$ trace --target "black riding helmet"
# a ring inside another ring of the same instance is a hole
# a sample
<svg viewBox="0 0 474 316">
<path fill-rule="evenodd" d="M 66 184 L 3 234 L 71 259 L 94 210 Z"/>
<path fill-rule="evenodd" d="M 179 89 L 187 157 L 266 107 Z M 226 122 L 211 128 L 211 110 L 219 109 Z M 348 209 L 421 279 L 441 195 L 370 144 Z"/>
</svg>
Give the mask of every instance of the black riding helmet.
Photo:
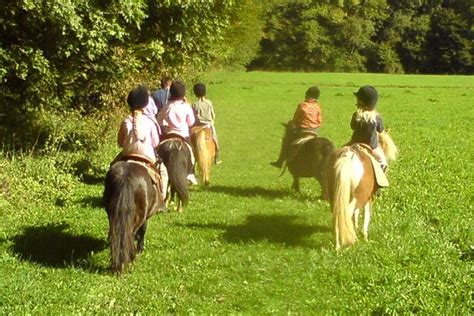
<svg viewBox="0 0 474 316">
<path fill-rule="evenodd" d="M 353 94 L 357 97 L 364 103 L 366 109 L 370 110 L 374 110 L 377 103 L 378 97 L 378 93 L 376 89 L 372 86 L 370 85 L 366 85 L 364 86 L 363 86 L 356 92 Z"/>
<path fill-rule="evenodd" d="M 193 88 L 194 94 L 198 97 L 205 97 L 206 95 L 206 86 L 202 83 L 196 83 Z"/>
<path fill-rule="evenodd" d="M 127 100 L 127 102 L 129 106 L 132 111 L 135 110 L 141 109 L 147 106 L 149 99 L 148 88 L 144 85 L 140 85 L 129 93 Z"/>
<path fill-rule="evenodd" d="M 318 87 L 317 86 L 313 86 L 309 88 L 308 89 L 305 94 L 305 98 L 306 100 L 310 99 L 314 99 L 316 100 L 318 99 L 320 95 L 320 91 Z"/>
<path fill-rule="evenodd" d="M 170 87 L 170 100 L 179 100 L 184 98 L 186 93 L 186 89 L 185 85 L 182 81 L 178 80 L 174 80 L 176 81 L 173 81 Z"/>
</svg>

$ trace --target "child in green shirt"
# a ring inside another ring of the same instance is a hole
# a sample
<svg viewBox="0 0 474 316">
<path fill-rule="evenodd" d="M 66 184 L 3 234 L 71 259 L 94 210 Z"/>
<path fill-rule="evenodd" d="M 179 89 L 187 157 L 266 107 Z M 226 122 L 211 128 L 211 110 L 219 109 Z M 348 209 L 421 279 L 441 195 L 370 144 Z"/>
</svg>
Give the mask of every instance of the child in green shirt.
<svg viewBox="0 0 474 316">
<path fill-rule="evenodd" d="M 216 146 L 215 163 L 219 165 L 222 161 L 220 159 L 220 152 L 215 125 L 214 126 L 215 115 L 212 102 L 206 98 L 206 86 L 202 83 L 196 83 L 193 88 L 194 93 L 197 99 L 192 105 L 195 114 L 196 120 L 196 125 L 207 125 L 211 128 L 214 142 Z"/>
</svg>

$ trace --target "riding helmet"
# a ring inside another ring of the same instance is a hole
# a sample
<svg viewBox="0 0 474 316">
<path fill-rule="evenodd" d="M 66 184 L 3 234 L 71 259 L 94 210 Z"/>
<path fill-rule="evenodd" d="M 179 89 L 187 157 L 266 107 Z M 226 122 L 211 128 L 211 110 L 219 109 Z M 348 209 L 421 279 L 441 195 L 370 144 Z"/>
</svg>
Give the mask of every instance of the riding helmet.
<svg viewBox="0 0 474 316">
<path fill-rule="evenodd" d="M 318 87 L 317 86 L 313 86 L 309 88 L 308 89 L 305 94 L 305 99 L 318 99 L 320 95 L 320 91 Z"/>
<path fill-rule="evenodd" d="M 205 97 L 206 95 L 206 86 L 202 83 L 196 83 L 193 88 L 194 94 L 198 97 Z"/>
<path fill-rule="evenodd" d="M 173 81 L 170 87 L 170 100 L 179 100 L 184 98 L 186 93 L 186 88 L 184 82 L 183 82 L 179 80 L 174 80 L 176 81 Z"/>
<path fill-rule="evenodd" d="M 149 99 L 148 88 L 144 85 L 140 85 L 129 93 L 127 100 L 127 102 L 131 110 L 134 110 L 141 109 L 147 106 Z"/>
<path fill-rule="evenodd" d="M 368 110 L 374 110 L 378 99 L 378 93 L 376 89 L 372 86 L 370 85 L 366 85 L 361 87 L 358 91 L 353 94 L 360 99 Z"/>
</svg>

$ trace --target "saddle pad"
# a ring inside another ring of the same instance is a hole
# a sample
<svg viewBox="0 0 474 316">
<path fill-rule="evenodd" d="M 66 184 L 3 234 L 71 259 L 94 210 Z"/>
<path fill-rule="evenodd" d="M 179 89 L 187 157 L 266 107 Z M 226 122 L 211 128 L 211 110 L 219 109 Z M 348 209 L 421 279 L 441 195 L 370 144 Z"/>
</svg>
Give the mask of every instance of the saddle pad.
<svg viewBox="0 0 474 316">
<path fill-rule="evenodd" d="M 160 182 L 160 175 L 156 167 L 154 168 L 153 168 L 148 164 L 145 162 L 132 159 L 128 159 L 130 160 L 126 160 L 127 162 L 134 163 L 141 165 L 145 167 L 148 173 L 151 178 L 153 184 L 161 183 Z"/>
<path fill-rule="evenodd" d="M 160 142 L 160 146 L 161 145 L 167 142 L 175 140 L 179 140 L 186 145 L 188 149 L 190 154 L 192 166 L 193 165 L 195 164 L 195 159 L 193 150 L 190 144 L 181 137 L 169 137 L 171 138 L 167 138 Z M 179 147 L 178 149 L 180 149 Z"/>
<path fill-rule="evenodd" d="M 388 187 L 389 185 L 388 179 L 386 175 L 383 171 L 381 167 L 379 162 L 376 160 L 372 154 L 368 152 L 368 150 L 362 147 L 357 148 L 359 152 L 364 154 L 368 157 L 369 157 L 373 168 L 376 180 L 377 183 L 379 187 Z"/>
<path fill-rule="evenodd" d="M 201 125 L 197 125 L 192 127 L 191 130 L 191 134 L 194 134 L 200 131 L 211 127 L 210 126 L 209 124 L 203 124 Z"/>
<path fill-rule="evenodd" d="M 305 143 L 313 139 L 317 138 L 317 136 L 312 134 L 307 134 L 297 139 L 292 142 L 289 148 L 289 151 L 287 155 L 286 163 L 290 162 L 295 158 L 299 151 Z"/>
<path fill-rule="evenodd" d="M 161 201 L 157 197 L 153 204 L 150 208 L 148 213 L 146 216 L 147 219 L 156 213 L 162 211 L 161 205 L 164 205 L 165 201 L 164 200 L 164 191 L 163 184 L 161 180 L 161 176 L 157 167 L 152 167 L 145 162 L 136 160 L 132 158 L 125 161 L 141 165 L 145 167 L 155 189 L 157 196 L 161 196 Z"/>
<path fill-rule="evenodd" d="M 308 141 L 312 139 L 317 138 L 317 136 L 312 134 L 307 134 L 299 138 L 292 142 L 292 145 L 297 145 L 301 146 L 302 145 Z"/>
</svg>

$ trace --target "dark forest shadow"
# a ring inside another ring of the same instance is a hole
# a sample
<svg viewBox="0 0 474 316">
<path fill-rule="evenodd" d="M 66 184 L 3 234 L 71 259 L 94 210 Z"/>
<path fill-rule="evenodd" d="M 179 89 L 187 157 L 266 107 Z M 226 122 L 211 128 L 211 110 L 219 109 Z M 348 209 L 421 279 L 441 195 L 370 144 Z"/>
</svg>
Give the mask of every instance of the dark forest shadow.
<svg viewBox="0 0 474 316">
<path fill-rule="evenodd" d="M 306 240 L 310 236 L 315 233 L 327 233 L 331 231 L 329 227 L 318 225 L 308 225 L 293 222 L 299 217 L 295 215 L 250 215 L 243 224 L 232 225 L 219 223 L 204 224 L 194 223 L 183 225 L 189 228 L 223 230 L 222 238 L 229 243 L 251 243 L 263 241 L 288 246 L 299 246 L 315 248 L 314 244 Z"/>
<path fill-rule="evenodd" d="M 25 228 L 22 233 L 12 237 L 13 244 L 12 251 L 20 256 L 21 260 L 32 262 L 47 267 L 61 268 L 76 267 L 86 270 L 93 271 L 105 271 L 104 267 L 94 266 L 89 259 L 94 252 L 99 252 L 103 250 L 107 247 L 106 241 L 85 235 L 77 236 L 64 231 L 70 225 L 62 223 L 60 224 L 50 224 L 38 227 L 32 226 Z"/>
</svg>

